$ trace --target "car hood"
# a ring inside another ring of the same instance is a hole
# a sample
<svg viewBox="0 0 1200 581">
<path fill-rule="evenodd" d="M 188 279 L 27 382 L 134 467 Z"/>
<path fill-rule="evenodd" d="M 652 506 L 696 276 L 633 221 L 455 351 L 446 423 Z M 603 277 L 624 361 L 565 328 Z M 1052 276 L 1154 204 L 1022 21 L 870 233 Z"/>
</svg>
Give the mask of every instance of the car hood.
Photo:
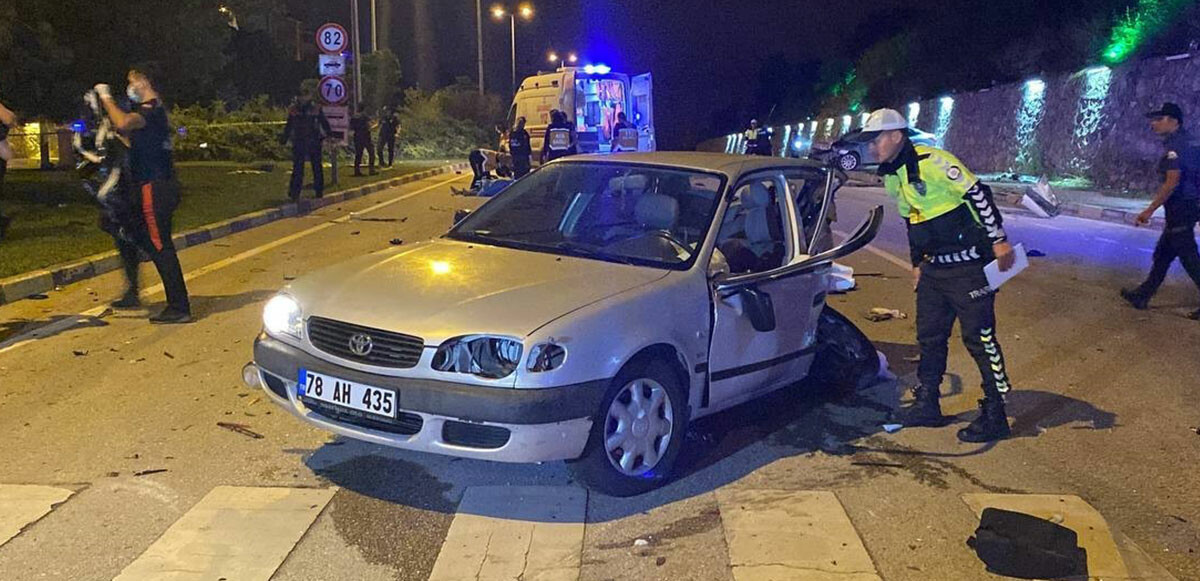
<svg viewBox="0 0 1200 581">
<path fill-rule="evenodd" d="M 630 289 L 663 279 L 670 271 L 581 258 L 440 239 L 401 249 L 391 249 L 354 259 L 298 279 L 285 290 L 302 304 L 306 317 L 318 316 L 422 337 L 428 346 L 457 335 L 483 333 L 524 337 L 546 323 L 582 307 Z"/>
</svg>

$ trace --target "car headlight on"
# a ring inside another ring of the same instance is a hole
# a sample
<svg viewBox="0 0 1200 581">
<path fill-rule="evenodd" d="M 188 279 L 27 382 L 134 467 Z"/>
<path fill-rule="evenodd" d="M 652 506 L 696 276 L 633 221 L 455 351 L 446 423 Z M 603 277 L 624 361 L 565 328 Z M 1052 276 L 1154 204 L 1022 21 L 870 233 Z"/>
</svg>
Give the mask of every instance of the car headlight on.
<svg viewBox="0 0 1200 581">
<path fill-rule="evenodd" d="M 296 338 L 301 338 L 303 334 L 303 315 L 301 307 L 297 301 L 289 296 L 280 294 L 269 300 L 264 308 L 263 315 L 264 327 L 269 334 L 276 336 L 286 335 Z"/>
<path fill-rule="evenodd" d="M 523 350 L 522 342 L 510 338 L 490 336 L 467 336 L 454 338 L 446 341 L 436 351 L 432 364 L 433 368 L 438 371 L 470 374 L 489 379 L 500 379 L 511 375 L 516 369 L 520 361 Z"/>
<path fill-rule="evenodd" d="M 535 346 L 531 349 L 527 366 L 528 370 L 532 372 L 542 372 L 554 370 L 561 366 L 565 361 L 567 354 L 566 350 L 563 346 L 553 343 L 542 343 Z"/>
</svg>

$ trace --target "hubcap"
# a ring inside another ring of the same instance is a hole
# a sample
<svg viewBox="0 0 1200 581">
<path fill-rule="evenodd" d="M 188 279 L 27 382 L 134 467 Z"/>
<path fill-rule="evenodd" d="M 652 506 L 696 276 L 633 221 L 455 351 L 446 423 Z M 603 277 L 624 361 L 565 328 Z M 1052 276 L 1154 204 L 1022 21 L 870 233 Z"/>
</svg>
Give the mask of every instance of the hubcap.
<svg viewBox="0 0 1200 581">
<path fill-rule="evenodd" d="M 652 379 L 643 378 L 632 381 L 623 387 L 610 405 L 605 422 L 605 449 L 611 465 L 624 475 L 640 476 L 653 469 L 659 462 L 669 446 L 673 433 L 673 412 L 669 394 L 664 387 Z"/>
<path fill-rule="evenodd" d="M 846 170 L 854 169 L 857 164 L 852 156 L 843 156 L 841 162 L 842 168 Z"/>
</svg>

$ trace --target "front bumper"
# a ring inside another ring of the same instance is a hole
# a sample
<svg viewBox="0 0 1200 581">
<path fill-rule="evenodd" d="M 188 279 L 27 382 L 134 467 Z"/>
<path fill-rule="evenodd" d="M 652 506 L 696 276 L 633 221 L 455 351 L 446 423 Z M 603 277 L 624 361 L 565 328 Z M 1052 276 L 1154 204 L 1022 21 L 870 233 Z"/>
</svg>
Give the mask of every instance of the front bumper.
<svg viewBox="0 0 1200 581">
<path fill-rule="evenodd" d="M 325 361 L 297 348 L 263 334 L 256 340 L 254 350 L 258 379 L 268 397 L 307 423 L 344 436 L 387 446 L 468 458 L 518 463 L 574 459 L 581 455 L 590 434 L 593 416 L 610 381 L 604 380 L 547 389 L 518 389 L 485 387 L 424 379 L 408 379 L 366 373 Z M 300 368 L 308 369 L 368 385 L 396 390 L 399 398 L 397 423 L 355 417 L 351 414 L 335 413 L 321 405 L 310 405 L 296 396 Z"/>
</svg>

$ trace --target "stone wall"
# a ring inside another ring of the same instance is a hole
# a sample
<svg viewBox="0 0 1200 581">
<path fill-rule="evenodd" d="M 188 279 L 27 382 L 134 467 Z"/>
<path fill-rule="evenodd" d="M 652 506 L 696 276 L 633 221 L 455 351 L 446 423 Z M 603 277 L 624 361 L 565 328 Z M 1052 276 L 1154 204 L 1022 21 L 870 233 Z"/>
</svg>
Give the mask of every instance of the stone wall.
<svg viewBox="0 0 1200 581">
<path fill-rule="evenodd" d="M 1147 194 L 1157 185 L 1155 166 L 1162 153 L 1160 140 L 1151 132 L 1144 115 L 1167 101 L 1178 102 L 1186 114 L 1185 126 L 1200 131 L 1200 54 L 1167 60 L 1161 57 L 1129 63 L 1112 69 L 1098 67 L 1075 73 L 1046 76 L 1038 81 L 1001 86 L 977 92 L 955 94 L 948 124 L 942 133 L 945 146 L 978 173 L 1015 172 L 1036 175 L 1047 174 L 1053 177 L 1079 176 L 1087 178 L 1100 188 Z M 921 100 L 917 127 L 938 134 L 942 99 Z M 724 137 L 702 143 L 699 150 L 724 151 L 728 140 Z M 826 116 L 818 117 L 817 140 L 825 139 Z M 812 140 L 808 124 L 802 124 L 801 140 Z M 782 131 L 776 127 L 776 152 L 782 151 Z M 892 105 L 907 116 L 910 107 L 906 104 Z M 841 132 L 841 115 L 835 119 L 833 133 Z M 798 125 L 791 126 L 794 140 Z"/>
</svg>

